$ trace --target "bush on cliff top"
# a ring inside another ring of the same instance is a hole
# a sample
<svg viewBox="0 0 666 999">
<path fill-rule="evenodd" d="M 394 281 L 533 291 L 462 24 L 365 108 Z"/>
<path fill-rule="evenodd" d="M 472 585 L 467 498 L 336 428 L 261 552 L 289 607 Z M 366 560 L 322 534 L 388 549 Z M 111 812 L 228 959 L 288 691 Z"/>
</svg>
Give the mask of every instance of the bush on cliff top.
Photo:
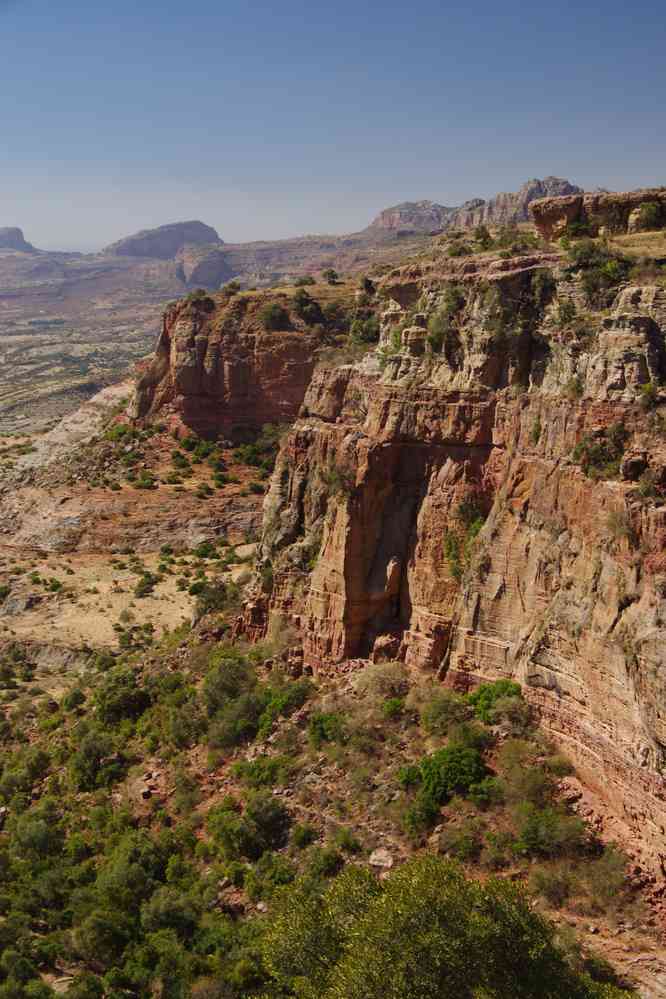
<svg viewBox="0 0 666 999">
<path fill-rule="evenodd" d="M 259 320 L 266 331 L 284 331 L 290 329 L 290 319 L 288 311 L 281 304 L 275 303 L 268 303 L 261 308 L 259 312 Z"/>
</svg>

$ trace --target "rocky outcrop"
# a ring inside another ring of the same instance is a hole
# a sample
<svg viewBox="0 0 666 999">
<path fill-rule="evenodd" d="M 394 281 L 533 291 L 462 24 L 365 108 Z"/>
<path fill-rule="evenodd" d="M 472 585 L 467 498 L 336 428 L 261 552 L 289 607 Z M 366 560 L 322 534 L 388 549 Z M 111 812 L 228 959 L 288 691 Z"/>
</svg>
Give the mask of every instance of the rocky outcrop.
<svg viewBox="0 0 666 999">
<path fill-rule="evenodd" d="M 582 193 L 581 189 L 564 179 L 550 176 L 542 180 L 536 179 L 528 180 L 516 193 L 501 193 L 488 200 L 478 198 L 470 200 L 458 207 L 447 207 L 431 201 L 406 202 L 384 210 L 375 218 L 366 231 L 371 230 L 437 232 L 447 229 L 466 228 L 482 224 L 504 225 L 527 221 L 529 217 L 528 210 L 532 201 L 549 197 Z"/>
<path fill-rule="evenodd" d="M 463 228 L 475 226 L 479 224 L 503 225 L 529 221 L 529 206 L 537 199 L 582 193 L 580 188 L 565 179 L 550 176 L 542 179 L 527 180 L 516 193 L 501 193 L 486 201 L 478 199 L 464 203 L 449 219 L 449 228 Z"/>
<path fill-rule="evenodd" d="M 456 209 L 438 204 L 429 200 L 423 200 L 416 202 L 405 202 L 383 210 L 370 224 L 369 229 L 396 231 L 404 230 L 430 232 L 439 232 L 447 225 L 449 217 Z"/>
<path fill-rule="evenodd" d="M 235 273 L 229 263 L 227 251 L 219 246 L 196 246 L 189 244 L 180 248 L 176 256 L 177 274 L 184 283 L 191 288 L 202 287 L 208 289 L 217 289 L 223 284 L 231 279 Z"/>
<path fill-rule="evenodd" d="M 621 233 L 642 228 L 653 228 L 666 226 L 666 187 L 646 188 L 624 193 L 576 193 L 563 197 L 541 198 L 530 203 L 530 211 L 537 233 L 550 242 L 563 235 L 574 226 L 581 232 L 594 236 L 605 233 Z M 641 219 L 643 205 L 652 205 L 656 207 L 644 223 Z"/>
<path fill-rule="evenodd" d="M 0 227 L 0 250 L 11 250 L 26 253 L 33 253 L 37 252 L 34 246 L 26 241 L 22 230 L 17 227 Z"/>
<path fill-rule="evenodd" d="M 518 677 L 546 726 L 576 762 L 583 776 L 635 834 L 655 867 L 666 864 L 666 733 L 661 715 L 666 693 L 666 449 L 660 417 L 645 415 L 643 385 L 656 385 L 666 372 L 666 351 L 658 287 L 621 288 L 609 316 L 587 310 L 584 336 L 561 322 L 558 304 L 581 299 L 576 280 L 552 256 L 535 254 L 527 259 L 416 264 L 388 275 L 382 287 L 386 302 L 380 350 L 357 365 L 318 368 L 306 394 L 301 415 L 284 442 L 266 501 L 261 556 L 262 573 L 244 616 L 245 631 L 255 636 L 282 620 L 301 629 L 306 663 L 319 671 L 347 658 L 399 658 L 458 687 L 501 677 Z M 427 317 L 448 307 L 449 322 L 440 344 L 428 339 Z"/>
<path fill-rule="evenodd" d="M 316 349 L 321 346 L 321 335 L 309 332 L 303 324 L 293 319 L 289 330 L 267 333 L 261 321 L 261 308 L 269 301 L 276 301 L 279 296 L 240 296 L 234 297 L 192 298 L 176 303 L 166 310 L 153 360 L 137 383 L 133 412 L 137 419 L 149 419 L 157 413 L 162 418 L 168 415 L 200 435 L 232 437 L 249 429 L 257 429 L 268 423 L 291 422 L 297 415 L 314 368 Z"/>
<path fill-rule="evenodd" d="M 199 221 L 189 221 L 164 225 L 156 228 L 140 231 L 106 247 L 103 253 L 116 256 L 145 257 L 159 259 L 174 259 L 182 248 L 187 245 L 222 244 L 215 229 Z"/>
</svg>

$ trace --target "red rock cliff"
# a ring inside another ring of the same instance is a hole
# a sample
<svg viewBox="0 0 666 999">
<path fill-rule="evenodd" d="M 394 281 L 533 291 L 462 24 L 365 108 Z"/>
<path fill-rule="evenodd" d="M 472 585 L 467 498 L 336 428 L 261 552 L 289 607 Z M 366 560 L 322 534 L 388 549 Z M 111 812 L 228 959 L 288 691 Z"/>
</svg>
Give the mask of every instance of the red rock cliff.
<svg viewBox="0 0 666 999">
<path fill-rule="evenodd" d="M 258 314 L 267 297 L 239 295 L 230 299 L 224 296 L 199 298 L 192 296 L 169 307 L 164 314 L 160 336 L 150 364 L 138 383 L 134 403 L 134 415 L 140 419 L 171 414 L 196 434 L 233 436 L 236 431 L 292 421 L 297 415 L 314 367 L 315 350 L 321 345 L 321 335 L 309 332 L 302 324 L 294 323 L 290 329 L 278 332 L 266 332 Z"/>
<path fill-rule="evenodd" d="M 666 700 L 666 443 L 658 385 L 666 373 L 666 291 L 658 286 L 620 286 L 604 312 L 588 307 L 579 281 L 551 254 L 516 259 L 417 264 L 392 273 L 382 282 L 386 302 L 381 347 L 357 365 L 316 369 L 299 418 L 283 446 L 265 505 L 262 580 L 244 618 L 247 631 L 259 635 L 271 618 L 290 619 L 301 631 L 306 662 L 318 670 L 348 657 L 400 657 L 459 686 L 507 675 L 519 678 L 547 726 L 628 826 L 640 833 L 655 862 L 664 862 L 666 817 L 666 731 L 662 717 Z"/>
</svg>

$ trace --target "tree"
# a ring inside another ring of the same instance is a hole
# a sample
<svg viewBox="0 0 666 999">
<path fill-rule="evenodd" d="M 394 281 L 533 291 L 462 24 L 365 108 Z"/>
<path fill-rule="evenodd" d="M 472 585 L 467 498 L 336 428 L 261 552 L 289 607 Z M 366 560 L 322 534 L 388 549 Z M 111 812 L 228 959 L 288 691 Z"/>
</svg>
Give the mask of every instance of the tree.
<svg viewBox="0 0 666 999">
<path fill-rule="evenodd" d="M 263 306 L 259 313 L 259 320 L 267 331 L 283 331 L 288 329 L 290 324 L 289 313 L 281 304 L 273 302 Z"/>
<path fill-rule="evenodd" d="M 573 971 L 554 942 L 552 926 L 532 909 L 521 890 L 507 881 L 492 879 L 482 884 L 467 879 L 459 866 L 432 855 L 410 860 L 381 884 L 360 868 L 348 868 L 322 892 L 303 879 L 281 893 L 263 940 L 264 961 L 277 983 L 301 999 L 480 999 L 559 999 L 589 999 L 606 996 L 616 999 L 629 996 L 619 989 L 606 993 L 588 978 Z"/>
<path fill-rule="evenodd" d="M 322 273 L 323 278 L 329 285 L 333 285 L 337 284 L 339 280 L 339 276 L 336 270 L 332 268 L 326 268 Z"/>
</svg>

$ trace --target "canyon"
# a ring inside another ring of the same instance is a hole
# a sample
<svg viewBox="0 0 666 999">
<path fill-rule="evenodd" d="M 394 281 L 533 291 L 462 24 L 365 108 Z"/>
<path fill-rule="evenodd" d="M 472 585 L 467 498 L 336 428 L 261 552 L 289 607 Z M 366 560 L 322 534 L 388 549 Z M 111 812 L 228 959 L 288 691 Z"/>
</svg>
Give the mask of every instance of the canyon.
<svg viewBox="0 0 666 999">
<path fill-rule="evenodd" d="M 323 719 L 356 702 L 363 678 L 381 668 L 417 689 L 466 695 L 483 685 L 515 680 L 539 727 L 545 753 L 576 766 L 556 786 L 570 812 L 584 817 L 600 843 L 621 845 L 646 912 L 638 931 L 597 915 L 562 919 L 603 952 L 648 999 L 666 996 L 666 956 L 658 936 L 666 925 L 666 732 L 663 711 L 666 689 L 666 279 L 660 210 L 641 208 L 661 201 L 658 188 L 613 195 L 575 193 L 530 202 L 537 237 L 524 231 L 507 247 L 502 223 L 474 215 L 490 232 L 466 235 L 468 250 L 460 255 L 458 229 L 428 236 L 427 249 L 359 277 L 272 288 L 193 291 L 165 308 L 154 353 L 139 362 L 134 377 L 101 393 L 45 434 L 6 439 L 0 449 L 0 570 L 7 581 L 0 597 L 0 647 L 6 656 L 20 646 L 39 672 L 40 694 L 59 701 L 71 676 L 91 683 L 91 656 L 123 657 L 141 672 L 150 659 L 177 675 L 183 664 L 228 647 L 249 649 L 270 679 L 280 674 L 319 685 Z M 366 771 L 343 773 L 340 747 L 318 745 L 303 779 L 327 808 L 336 785 L 347 789 L 334 807 L 359 822 L 383 864 L 435 843 L 458 821 L 444 810 L 428 839 L 409 848 L 390 825 L 388 807 L 399 793 L 381 770 L 385 809 L 368 797 Z M 276 749 L 275 735 L 239 763 L 237 748 L 222 761 L 211 752 L 207 771 L 196 739 L 179 757 L 193 767 L 207 809 L 238 788 L 233 775 Z M 412 760 L 408 711 L 398 733 L 372 715 L 381 766 Z M 147 777 L 131 776 L 125 789 L 146 811 L 152 794 L 166 802 L 165 758 L 145 762 Z M 313 718 L 306 704 L 278 737 L 293 746 Z M 237 601 L 223 610 L 198 598 L 214 584 L 235 591 Z M 385 226 L 414 225 L 410 206 L 397 206 Z M 220 905 L 245 905 L 240 890 L 224 880 Z M 195 266 L 205 244 L 175 251 L 184 266 Z M 507 875 L 526 882 L 534 857 Z M 164 628 L 164 647 L 148 652 L 155 628 Z M 432 202 L 420 206 L 426 228 L 436 216 Z M 271 793 L 289 798 L 299 792 L 291 783 Z"/>
</svg>

